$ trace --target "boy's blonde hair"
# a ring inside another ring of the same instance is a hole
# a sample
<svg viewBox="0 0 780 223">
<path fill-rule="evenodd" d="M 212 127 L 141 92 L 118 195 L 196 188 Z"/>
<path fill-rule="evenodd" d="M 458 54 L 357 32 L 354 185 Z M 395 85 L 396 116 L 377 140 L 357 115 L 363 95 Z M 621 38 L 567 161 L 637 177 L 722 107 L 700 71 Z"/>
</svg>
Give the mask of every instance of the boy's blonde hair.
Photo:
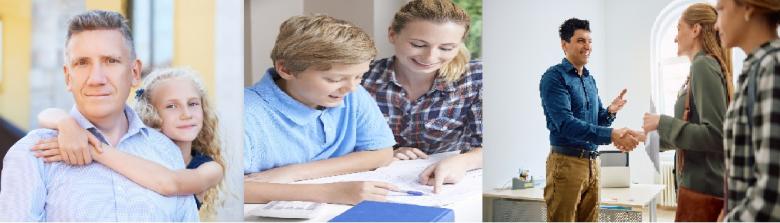
<svg viewBox="0 0 780 223">
<path fill-rule="evenodd" d="M 371 61 L 377 54 L 374 42 L 371 37 L 360 28 L 346 21 L 323 15 L 315 15 L 311 16 L 295 16 L 282 23 L 277 39 L 271 54 L 271 58 L 276 66 L 276 61 L 283 61 L 284 67 L 294 74 L 300 73 L 310 67 L 320 70 L 330 70 L 333 64 L 357 64 Z"/>
<path fill-rule="evenodd" d="M 164 80 L 176 78 L 182 78 L 190 81 L 178 83 L 190 83 L 196 90 L 201 100 L 201 104 L 203 113 L 203 126 L 199 133 L 192 143 L 192 149 L 210 157 L 222 167 L 223 175 L 225 175 L 226 165 L 221 153 L 221 144 L 218 132 L 218 119 L 208 99 L 206 90 L 196 71 L 186 68 L 167 68 L 154 71 L 145 77 L 141 88 L 136 93 L 136 102 L 133 107 L 143 122 L 149 127 L 157 129 L 161 129 L 162 121 L 157 110 L 152 102 L 152 96 L 157 86 Z M 218 197 L 223 185 L 224 180 L 219 183 L 205 192 L 199 212 L 201 219 L 207 219 L 213 216 L 216 211 L 216 207 L 220 206 Z"/>
<path fill-rule="evenodd" d="M 414 0 L 409 2 L 404 6 L 395 14 L 394 19 L 390 27 L 391 30 L 399 34 L 407 23 L 420 20 L 438 23 L 442 23 L 451 22 L 465 26 L 465 31 L 460 40 L 465 40 L 469 32 L 471 19 L 468 13 L 450 0 Z M 458 48 L 458 54 L 451 61 L 440 68 L 438 74 L 448 81 L 454 81 L 458 79 L 467 71 L 470 58 L 470 53 L 462 42 Z"/>
</svg>

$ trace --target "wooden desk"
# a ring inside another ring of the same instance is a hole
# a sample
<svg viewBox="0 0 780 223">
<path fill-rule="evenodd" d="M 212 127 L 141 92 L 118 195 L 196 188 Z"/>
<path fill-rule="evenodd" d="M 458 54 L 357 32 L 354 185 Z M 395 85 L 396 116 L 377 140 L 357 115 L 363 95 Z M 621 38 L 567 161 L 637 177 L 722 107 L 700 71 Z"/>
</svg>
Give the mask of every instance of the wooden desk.
<svg viewBox="0 0 780 223">
<path fill-rule="evenodd" d="M 608 205 L 628 207 L 634 210 L 648 210 L 649 214 L 648 221 L 657 221 L 656 210 L 656 197 L 665 187 L 665 185 L 651 184 L 633 184 L 628 188 L 601 188 L 600 194 L 601 198 L 600 205 Z M 544 186 L 519 190 L 487 190 L 483 192 L 483 196 L 486 200 L 491 199 L 504 199 L 517 200 L 534 201 L 544 203 L 544 198 L 543 194 Z M 485 202 L 485 205 L 489 205 L 489 202 Z M 487 208 L 492 210 L 492 207 Z M 486 212 L 483 214 L 490 214 Z"/>
</svg>

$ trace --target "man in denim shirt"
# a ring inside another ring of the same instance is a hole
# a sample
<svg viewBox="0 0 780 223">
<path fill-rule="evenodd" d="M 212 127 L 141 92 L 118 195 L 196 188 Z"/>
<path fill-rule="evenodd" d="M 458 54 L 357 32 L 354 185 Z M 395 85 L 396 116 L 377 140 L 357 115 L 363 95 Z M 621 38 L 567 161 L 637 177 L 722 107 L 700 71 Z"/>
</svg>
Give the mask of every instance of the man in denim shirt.
<svg viewBox="0 0 780 223">
<path fill-rule="evenodd" d="M 551 151 L 546 164 L 546 184 L 544 194 L 547 210 L 548 221 L 598 221 L 599 185 L 599 165 L 597 145 L 605 145 L 614 142 L 616 147 L 624 151 L 630 151 L 638 144 L 637 139 L 639 133 L 624 129 L 614 129 L 609 127 L 615 118 L 616 112 L 620 110 L 626 102 L 623 98 L 625 90 L 605 109 L 599 99 L 595 81 L 585 66 L 591 51 L 589 21 L 572 18 L 562 24 L 559 31 L 562 45 L 566 58 L 559 64 L 551 67 L 544 73 L 540 85 L 540 93 L 550 135 Z"/>
</svg>

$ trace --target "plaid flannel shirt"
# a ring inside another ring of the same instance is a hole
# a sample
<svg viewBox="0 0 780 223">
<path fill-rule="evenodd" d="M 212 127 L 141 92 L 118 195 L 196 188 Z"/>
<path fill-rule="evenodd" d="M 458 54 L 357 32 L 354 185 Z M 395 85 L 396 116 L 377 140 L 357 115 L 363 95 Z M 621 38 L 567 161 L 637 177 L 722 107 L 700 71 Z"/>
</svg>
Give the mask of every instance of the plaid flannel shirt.
<svg viewBox="0 0 780 223">
<path fill-rule="evenodd" d="M 393 67 L 394 57 L 374 61 L 371 65 L 371 69 L 364 76 L 362 84 L 376 100 L 381 110 L 394 134 L 397 146 L 418 148 L 427 154 L 432 154 L 459 150 L 465 152 L 478 147 L 482 147 L 482 101 L 481 97 L 482 81 L 482 61 L 474 60 L 470 61 L 467 71 L 458 79 L 449 83 L 441 78 L 436 77 L 431 89 L 415 101 L 411 101 L 406 97 L 406 93 L 401 84 L 397 81 Z"/>
<path fill-rule="evenodd" d="M 749 55 L 744 62 L 742 73 L 740 74 L 733 101 L 726 114 L 726 118 L 724 122 L 724 144 L 726 157 L 728 194 L 727 199 L 728 221 L 780 221 L 780 90 L 780 51 L 775 51 L 767 55 L 771 50 L 780 49 L 780 40 L 775 40 L 764 44 Z M 747 114 L 748 74 L 757 73 L 751 69 L 758 63 L 758 75 L 756 79 L 756 95 L 751 118 Z M 748 126 L 747 119 L 753 120 L 752 129 Z"/>
</svg>

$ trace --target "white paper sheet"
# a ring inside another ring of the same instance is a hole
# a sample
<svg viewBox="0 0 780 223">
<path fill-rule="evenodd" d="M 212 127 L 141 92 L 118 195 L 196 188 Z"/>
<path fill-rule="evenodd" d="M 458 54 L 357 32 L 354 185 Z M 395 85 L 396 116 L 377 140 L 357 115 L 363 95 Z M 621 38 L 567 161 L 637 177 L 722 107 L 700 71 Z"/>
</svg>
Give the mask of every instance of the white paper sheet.
<svg viewBox="0 0 780 223">
<path fill-rule="evenodd" d="M 482 185 L 482 169 L 467 172 L 458 184 L 445 184 L 442 191 L 437 194 L 433 194 L 433 187 L 420 184 L 418 180 L 419 174 L 430 165 L 450 156 L 457 155 L 458 152 L 444 153 L 431 155 L 428 159 L 423 159 L 403 161 L 394 161 L 391 165 L 372 171 L 349 174 L 311 180 L 296 182 L 299 183 L 327 183 L 349 181 L 378 181 L 390 183 L 398 187 L 403 190 L 409 190 L 422 192 L 424 196 L 414 196 L 402 195 L 394 193 L 387 196 L 388 200 L 394 202 L 430 206 L 444 206 L 477 194 L 481 193 Z"/>
<path fill-rule="evenodd" d="M 656 172 L 660 173 L 660 162 L 659 158 L 660 148 L 660 137 L 657 131 L 653 131 L 649 133 L 648 132 L 648 136 L 646 140 L 645 146 L 645 150 L 648 156 L 652 162 L 656 171 Z M 650 109 L 649 113 L 656 114 L 657 110 L 654 103 L 652 99 L 650 101 Z"/>
</svg>

